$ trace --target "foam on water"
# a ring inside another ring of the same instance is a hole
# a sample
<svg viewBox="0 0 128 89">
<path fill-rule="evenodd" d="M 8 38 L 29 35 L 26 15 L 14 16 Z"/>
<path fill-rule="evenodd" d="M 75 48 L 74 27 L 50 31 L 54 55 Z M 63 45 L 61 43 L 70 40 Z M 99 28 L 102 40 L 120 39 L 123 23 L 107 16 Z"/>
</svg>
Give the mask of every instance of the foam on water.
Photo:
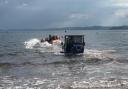
<svg viewBox="0 0 128 89">
<path fill-rule="evenodd" d="M 116 52 L 116 50 L 103 50 L 89 49 L 85 49 L 84 55 L 85 53 L 86 58 L 96 58 L 100 59 L 111 58 L 115 58 L 110 54 Z"/>
<path fill-rule="evenodd" d="M 27 49 L 31 49 L 34 48 L 35 45 L 41 42 L 40 41 L 40 40 L 36 38 L 31 39 L 29 40 L 24 42 L 24 44 Z"/>
<path fill-rule="evenodd" d="M 28 49 L 34 49 L 38 50 L 43 53 L 46 52 L 52 52 L 56 55 L 64 55 L 64 53 L 60 53 L 61 50 L 62 52 L 62 48 L 61 43 L 57 44 L 50 44 L 47 42 L 45 42 L 41 43 L 39 39 L 35 38 L 29 40 L 24 42 L 25 48 Z M 85 51 L 83 55 L 87 58 L 89 59 L 94 58 L 102 59 L 109 58 L 113 58 L 111 54 L 112 53 L 117 52 L 114 50 L 104 50 L 90 49 L 85 48 Z"/>
</svg>

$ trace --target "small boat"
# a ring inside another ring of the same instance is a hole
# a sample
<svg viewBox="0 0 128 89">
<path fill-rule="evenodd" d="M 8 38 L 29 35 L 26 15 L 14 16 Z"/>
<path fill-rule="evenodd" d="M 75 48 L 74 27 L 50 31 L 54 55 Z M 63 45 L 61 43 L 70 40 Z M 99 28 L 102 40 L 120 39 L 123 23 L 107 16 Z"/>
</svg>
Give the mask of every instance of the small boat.
<svg viewBox="0 0 128 89">
<path fill-rule="evenodd" d="M 68 54 L 77 54 L 84 53 L 84 48 L 85 44 L 84 39 L 84 35 L 65 35 L 64 39 L 63 48 L 62 46 L 63 52 L 63 53 Z"/>
<path fill-rule="evenodd" d="M 54 36 L 49 35 L 49 37 L 45 38 L 45 40 L 42 39 L 41 42 L 44 42 L 42 43 L 46 42 L 51 45 L 55 45 L 53 44 L 57 45 L 58 45 L 58 44 L 62 46 L 62 50 L 61 53 L 63 53 L 67 55 L 69 55 L 74 54 L 72 55 L 76 54 L 79 54 L 84 53 L 85 42 L 84 41 L 84 35 L 65 35 L 64 38 L 64 42 L 61 42 L 60 37 L 58 36 L 52 35 Z"/>
</svg>

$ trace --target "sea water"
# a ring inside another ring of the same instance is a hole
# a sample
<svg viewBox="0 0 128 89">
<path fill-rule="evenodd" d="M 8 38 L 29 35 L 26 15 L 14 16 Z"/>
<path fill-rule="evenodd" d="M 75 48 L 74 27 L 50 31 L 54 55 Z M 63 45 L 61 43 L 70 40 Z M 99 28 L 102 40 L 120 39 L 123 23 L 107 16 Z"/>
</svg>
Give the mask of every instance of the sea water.
<svg viewBox="0 0 128 89">
<path fill-rule="evenodd" d="M 0 32 L 0 89 L 81 89 L 90 88 L 95 89 L 99 88 L 99 89 L 103 88 L 120 89 L 128 87 L 128 34 L 128 30 L 69 30 L 65 32 L 64 30 L 58 30 L 48 31 L 44 30 L 46 31 L 4 31 Z M 59 44 L 55 45 L 53 45 L 46 43 L 40 43 L 40 39 L 47 37 L 48 37 L 49 34 L 54 35 L 60 35 L 62 42 L 64 38 L 64 35 L 69 34 L 80 34 L 85 35 L 85 51 L 82 55 L 68 56 L 64 56 L 64 54 L 59 52 L 63 50 Z M 34 45 L 39 44 L 38 47 Z"/>
</svg>

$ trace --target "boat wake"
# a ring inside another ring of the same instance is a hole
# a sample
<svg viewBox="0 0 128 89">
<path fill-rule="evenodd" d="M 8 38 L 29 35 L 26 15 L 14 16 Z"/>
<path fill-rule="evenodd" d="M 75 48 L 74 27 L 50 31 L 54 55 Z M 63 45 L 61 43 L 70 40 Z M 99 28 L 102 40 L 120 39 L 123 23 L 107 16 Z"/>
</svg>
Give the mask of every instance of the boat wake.
<svg viewBox="0 0 128 89">
<path fill-rule="evenodd" d="M 28 49 L 33 49 L 37 50 L 42 53 L 47 53 L 45 52 L 54 53 L 56 55 L 64 55 L 64 53 L 61 53 L 62 49 L 61 43 L 57 44 L 51 44 L 46 41 L 47 42 L 40 42 L 40 40 L 36 38 L 31 39 L 29 40 L 24 42 L 25 48 Z M 104 50 L 90 49 L 85 48 L 85 50 L 83 54 L 82 55 L 88 59 L 95 59 L 93 58 L 100 59 L 104 59 L 109 58 L 110 59 L 114 59 L 114 56 L 111 54 L 116 52 L 116 50 L 110 50 L 112 49 L 108 50 Z"/>
<path fill-rule="evenodd" d="M 111 54 L 116 52 L 116 50 L 101 50 L 91 49 L 87 49 L 86 48 L 85 53 L 86 58 L 97 58 L 101 59 L 110 58 L 108 57 L 113 58 L 115 57 Z"/>
</svg>

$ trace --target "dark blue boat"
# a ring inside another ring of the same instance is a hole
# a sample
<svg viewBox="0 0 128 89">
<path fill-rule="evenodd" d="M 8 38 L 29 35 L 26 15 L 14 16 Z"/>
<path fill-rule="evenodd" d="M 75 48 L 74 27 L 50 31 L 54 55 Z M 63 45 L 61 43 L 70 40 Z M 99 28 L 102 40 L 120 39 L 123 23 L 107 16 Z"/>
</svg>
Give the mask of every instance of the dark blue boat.
<svg viewBox="0 0 128 89">
<path fill-rule="evenodd" d="M 63 48 L 65 54 L 77 54 L 85 52 L 84 51 L 85 42 L 84 41 L 84 35 L 65 35 L 64 41 Z"/>
</svg>

